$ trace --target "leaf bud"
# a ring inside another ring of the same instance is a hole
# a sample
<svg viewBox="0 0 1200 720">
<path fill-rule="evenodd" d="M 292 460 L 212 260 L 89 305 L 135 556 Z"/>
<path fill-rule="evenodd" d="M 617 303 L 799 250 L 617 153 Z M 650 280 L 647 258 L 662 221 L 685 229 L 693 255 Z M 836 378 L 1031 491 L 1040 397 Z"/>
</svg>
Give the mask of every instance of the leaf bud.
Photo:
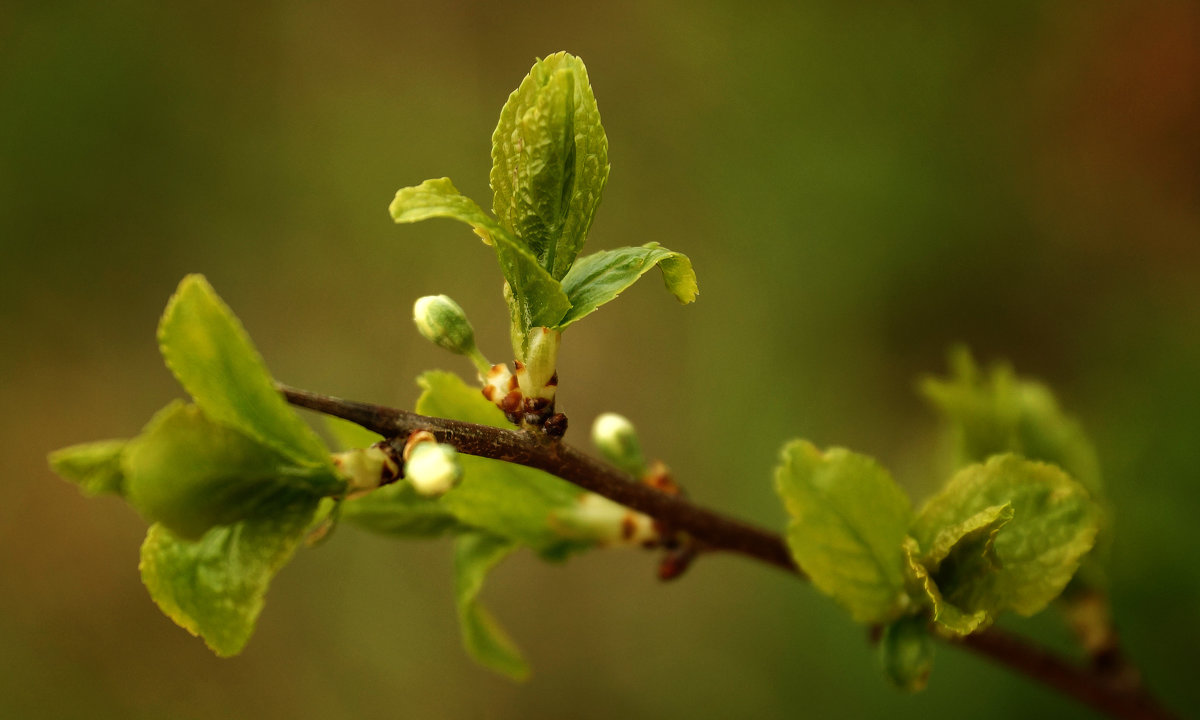
<svg viewBox="0 0 1200 720">
<path fill-rule="evenodd" d="M 551 516 L 552 526 L 560 533 L 567 537 L 593 543 L 602 547 L 644 547 L 656 545 L 660 538 L 653 521 L 649 516 L 634 511 L 595 493 L 588 492 L 581 495 L 577 504 L 571 507 L 558 509 Z"/>
<path fill-rule="evenodd" d="M 559 331 L 544 327 L 535 327 L 530 330 L 526 337 L 526 350 L 523 361 L 516 362 L 516 374 L 519 385 L 525 398 L 531 400 L 545 400 L 552 406 L 556 394 L 557 380 L 556 365 L 561 335 Z"/>
<path fill-rule="evenodd" d="M 457 451 L 453 446 L 434 442 L 421 442 L 412 446 L 407 458 L 405 469 L 405 476 L 419 494 L 426 496 L 436 496 L 441 495 L 453 488 L 461 480 L 462 470 L 457 457 Z"/>
<path fill-rule="evenodd" d="M 592 440 L 603 456 L 613 464 L 638 478 L 645 473 L 645 462 L 635 428 L 629 420 L 620 414 L 610 412 L 602 414 L 596 418 L 592 430 Z"/>
<path fill-rule="evenodd" d="M 353 497 L 366 493 L 392 481 L 399 475 L 399 468 L 394 458 L 380 444 L 365 448 L 361 448 L 333 454 L 331 459 L 335 468 L 347 484 L 347 497 Z"/>
<path fill-rule="evenodd" d="M 922 616 L 908 616 L 888 625 L 884 630 L 880 645 L 880 655 L 884 670 L 890 682 L 900 689 L 909 692 L 921 691 L 927 684 L 932 667 L 934 650 L 932 641 L 927 628 L 927 620 Z"/>
</svg>

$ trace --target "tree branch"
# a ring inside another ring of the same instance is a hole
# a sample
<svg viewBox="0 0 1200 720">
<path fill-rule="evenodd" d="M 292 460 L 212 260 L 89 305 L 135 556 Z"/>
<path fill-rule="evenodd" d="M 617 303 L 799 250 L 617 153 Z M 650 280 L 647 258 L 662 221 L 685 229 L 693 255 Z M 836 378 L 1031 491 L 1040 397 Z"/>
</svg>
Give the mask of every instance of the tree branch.
<svg viewBox="0 0 1200 720">
<path fill-rule="evenodd" d="M 690 534 L 708 550 L 734 552 L 805 577 L 780 536 L 706 509 L 681 498 L 663 493 L 555 438 L 522 430 L 506 429 L 429 416 L 368 403 L 345 400 L 279 385 L 280 391 L 290 404 L 348 420 L 379 434 L 401 449 L 410 432 L 427 429 L 441 442 L 453 445 L 460 452 L 539 469 Z M 1167 719 L 1176 717 L 1153 698 L 1141 683 L 1115 682 L 1110 674 L 1080 666 L 1026 640 L 994 627 L 950 643 L 988 658 L 1110 716 L 1131 719 Z"/>
<path fill-rule="evenodd" d="M 710 549 L 743 554 L 791 572 L 801 573 L 778 536 L 705 509 L 636 481 L 633 477 L 556 439 L 523 430 L 498 428 L 425 415 L 371 404 L 345 400 L 280 386 L 285 398 L 292 404 L 348 420 L 392 440 L 397 439 L 397 449 L 401 450 L 409 434 L 416 430 L 428 430 L 440 442 L 452 445 L 460 452 L 536 468 L 663 522 L 672 528 L 686 532 Z"/>
</svg>

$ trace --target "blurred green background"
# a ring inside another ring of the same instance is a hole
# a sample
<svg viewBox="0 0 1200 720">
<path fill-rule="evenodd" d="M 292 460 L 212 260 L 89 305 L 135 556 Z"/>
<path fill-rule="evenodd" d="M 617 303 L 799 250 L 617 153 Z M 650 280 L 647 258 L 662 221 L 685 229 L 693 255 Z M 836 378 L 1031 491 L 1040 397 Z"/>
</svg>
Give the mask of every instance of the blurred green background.
<svg viewBox="0 0 1200 720">
<path fill-rule="evenodd" d="M 155 610 L 135 569 L 144 522 L 117 500 L 88 500 L 46 470 L 45 452 L 68 443 L 134 434 L 153 411 L 181 393 L 157 357 L 153 328 L 169 294 L 185 272 L 203 272 L 240 316 L 281 381 L 352 398 L 411 406 L 418 371 L 469 366 L 422 341 L 408 321 L 413 298 L 444 291 L 467 308 L 491 357 L 504 354 L 507 334 L 495 260 L 463 227 L 447 222 L 395 228 L 385 210 L 396 188 L 444 175 L 487 206 L 490 135 L 501 105 L 537 57 L 565 48 L 587 61 L 610 141 L 613 175 L 588 246 L 595 249 L 655 241 L 690 254 L 700 278 L 700 301 L 682 309 L 651 279 L 566 334 L 559 397 L 579 443 L 597 412 L 620 409 L 639 425 L 647 451 L 666 460 L 697 501 L 774 528 L 784 525 L 769 474 L 782 440 L 799 435 L 876 455 L 919 499 L 939 481 L 935 419 L 912 390 L 919 374 L 943 370 L 945 349 L 956 340 L 1050 382 L 1096 438 L 1117 511 L 1113 598 L 1126 645 L 1162 698 L 1187 715 L 1200 703 L 1194 660 L 1200 641 L 1200 565 L 1194 552 L 1200 486 L 1200 6 L 1187 2 L 819 3 L 654 2 L 444 4 L 405 2 L 8 2 L 0 7 L 0 384 L 5 495 L 0 507 L 0 717 L 11 718 L 1088 717 L 1075 705 L 975 658 L 943 647 L 928 692 L 904 697 L 885 685 L 863 633 L 814 589 L 765 567 L 725 557 L 706 558 L 675 584 L 656 583 L 653 556 L 614 550 L 550 567 L 521 554 L 494 574 L 484 596 L 535 664 L 534 680 L 518 687 L 474 667 L 458 648 L 446 542 L 399 544 L 347 528 L 321 549 L 302 552 L 274 583 L 258 632 L 242 657 L 221 661 Z M 1064 631 L 1050 618 L 1013 625 L 1059 643 Z"/>
</svg>

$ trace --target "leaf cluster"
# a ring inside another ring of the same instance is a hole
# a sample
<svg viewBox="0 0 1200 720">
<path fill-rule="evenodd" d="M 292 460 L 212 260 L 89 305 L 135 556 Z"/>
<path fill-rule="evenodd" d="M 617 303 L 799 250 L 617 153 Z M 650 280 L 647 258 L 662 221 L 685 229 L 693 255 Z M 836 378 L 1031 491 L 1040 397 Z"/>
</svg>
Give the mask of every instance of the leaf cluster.
<svg viewBox="0 0 1200 720">
<path fill-rule="evenodd" d="M 925 380 L 922 388 L 942 412 L 956 440 L 955 458 L 961 466 L 918 511 L 884 468 L 870 458 L 837 447 L 824 451 L 801 439 L 785 445 L 776 474 L 776 487 L 791 518 L 786 539 L 796 561 L 819 589 L 837 599 L 859 623 L 886 626 L 882 646 L 886 673 L 901 687 L 919 690 L 927 678 L 932 656 L 929 632 L 954 639 L 984 629 L 1008 609 L 1025 616 L 1039 612 L 1063 592 L 1094 545 L 1104 524 L 1094 454 L 1078 425 L 1061 413 L 1052 395 L 1039 384 L 1018 380 L 1008 369 L 998 369 L 984 382 L 966 352 L 958 350 L 951 360 L 956 374 L 949 380 Z"/>
<path fill-rule="evenodd" d="M 583 61 L 567 53 L 557 53 L 538 61 L 504 105 L 493 138 L 491 184 L 494 218 L 457 190 L 448 178 L 433 179 L 398 191 L 389 209 L 396 223 L 410 223 L 436 217 L 455 219 L 470 226 L 485 244 L 494 247 L 506 284 L 514 354 L 519 361 L 525 361 L 530 331 L 543 326 L 559 332 L 609 302 L 654 267 L 660 267 L 668 290 L 682 303 L 692 302 L 699 290 L 689 258 L 653 243 L 598 252 L 576 260 L 586 239 L 609 176 L 608 142 Z"/>
<path fill-rule="evenodd" d="M 173 402 L 157 414 L 138 437 L 71 446 L 51 454 L 52 468 L 88 493 L 121 495 L 152 523 L 141 551 L 142 580 L 163 612 L 192 633 L 200 635 L 219 656 L 240 653 L 252 633 L 270 581 L 313 530 L 341 519 L 378 533 L 407 538 L 458 536 L 455 563 L 458 611 L 467 648 L 483 664 L 518 679 L 528 676 L 528 668 L 513 644 L 477 600 L 484 574 L 511 552 L 527 546 L 547 560 L 561 560 L 593 543 L 563 532 L 550 519 L 577 506 L 583 491 L 543 472 L 490 459 L 465 456 L 461 461 L 468 479 L 456 490 L 438 498 L 424 497 L 403 481 L 354 497 L 346 497 L 347 483 L 331 462 L 329 449 L 286 403 L 240 323 L 200 275 L 185 277 L 163 315 L 159 335 L 162 354 L 194 403 Z M 508 425 L 502 413 L 454 374 L 433 371 L 420 378 L 419 413 L 501 427 Z M 332 425 L 332 435 L 347 447 L 366 447 L 380 438 L 345 421 Z"/>
<path fill-rule="evenodd" d="M 434 498 L 384 472 L 384 462 L 343 462 L 349 452 L 362 461 L 381 438 L 342 421 L 329 424 L 341 452 L 337 456 L 287 404 L 239 321 L 201 275 L 184 277 L 162 316 L 157 339 L 166 363 L 192 400 L 169 403 L 136 437 L 74 446 L 51 454 L 52 468 L 90 494 L 119 494 L 152 524 L 141 550 L 141 579 L 162 611 L 223 656 L 239 653 L 251 635 L 271 580 L 307 538 L 323 537 L 341 520 L 397 538 L 454 537 L 455 606 L 467 651 L 481 663 L 514 679 L 528 677 L 529 668 L 517 647 L 479 601 L 485 575 L 521 547 L 556 562 L 620 533 L 594 519 L 628 520 L 614 504 L 599 508 L 578 488 L 538 470 L 483 457 L 459 456 L 463 483 Z M 924 380 L 921 390 L 944 417 L 953 441 L 953 474 L 918 510 L 883 466 L 864 455 L 794 439 L 783 448 L 774 483 L 790 518 L 785 540 L 797 565 L 858 622 L 882 628 L 883 668 L 895 683 L 910 690 L 923 686 L 932 666 L 932 637 L 960 638 L 988 627 L 1003 613 L 1036 614 L 1064 591 L 1108 524 L 1098 466 L 1092 444 L 1044 386 L 1018 377 L 1004 365 L 982 372 L 963 350 L 953 356 L 950 378 Z M 466 223 L 496 252 L 502 274 L 517 368 L 537 364 L 541 390 L 553 386 L 559 333 L 616 297 L 655 266 L 661 270 L 668 290 L 683 304 L 696 298 L 696 278 L 688 257 L 653 243 L 580 255 L 609 176 L 608 143 L 584 64 L 575 56 L 560 52 L 538 61 L 504 106 L 492 140 L 492 215 L 458 191 L 446 177 L 398 190 L 389 210 L 398 224 L 445 216 Z M 453 374 L 429 371 L 419 378 L 418 413 L 497 427 L 519 421 Z M 482 375 L 494 370 L 475 349 L 473 331 L 454 301 L 437 297 L 436 315 L 417 315 L 423 334 L 456 353 L 472 355 Z M 602 449 L 619 467 L 646 469 L 631 426 Z M 502 383 L 529 381 L 498 373 Z"/>
<path fill-rule="evenodd" d="M 346 488 L 321 440 L 286 404 L 241 325 L 201 275 L 186 276 L 166 308 L 159 327 L 159 344 L 167 364 L 194 402 L 174 402 L 155 415 L 138 437 L 70 447 L 51 454 L 51 467 L 89 492 L 120 494 L 153 524 L 142 547 L 140 568 L 144 582 L 160 609 L 183 627 L 202 637 L 217 654 L 227 656 L 241 652 L 252 631 L 270 581 L 299 545 L 316 516 L 322 498 L 340 495 Z"/>
<path fill-rule="evenodd" d="M 594 545 L 597 540 L 570 521 L 578 512 L 583 491 L 540 471 L 485 458 L 459 457 L 464 483 L 442 497 L 425 497 L 406 481 L 364 489 L 281 397 L 274 381 L 238 320 L 201 275 L 185 277 L 166 308 L 158 332 L 163 359 L 193 401 L 168 404 L 136 438 L 75 445 L 51 454 L 52 467 L 87 493 L 121 495 L 152 524 L 141 552 L 142 578 L 159 608 L 222 656 L 240 653 L 251 634 L 270 581 L 307 537 L 324 537 L 341 519 L 375 532 L 406 538 L 454 536 L 457 609 L 468 651 L 484 664 L 517 679 L 528 675 L 528 667 L 513 644 L 477 600 L 485 573 L 522 546 L 551 561 Z M 560 52 L 537 62 L 504 106 L 493 139 L 493 217 L 458 192 L 447 178 L 399 190 L 390 208 L 396 223 L 446 216 L 468 223 L 497 254 L 509 303 L 515 354 L 524 360 L 533 329 L 559 332 L 607 303 L 653 267 L 661 267 L 668 288 L 682 303 L 694 300 L 697 282 L 687 257 L 652 244 L 598 252 L 577 261 L 609 176 L 608 144 L 585 67 L 579 58 Z M 418 413 L 500 427 L 510 426 L 503 412 L 456 376 L 435 371 L 421 376 Z M 341 448 L 360 453 L 381 438 L 341 422 L 330 427 Z M 382 466 L 358 463 L 356 473 Z"/>
</svg>

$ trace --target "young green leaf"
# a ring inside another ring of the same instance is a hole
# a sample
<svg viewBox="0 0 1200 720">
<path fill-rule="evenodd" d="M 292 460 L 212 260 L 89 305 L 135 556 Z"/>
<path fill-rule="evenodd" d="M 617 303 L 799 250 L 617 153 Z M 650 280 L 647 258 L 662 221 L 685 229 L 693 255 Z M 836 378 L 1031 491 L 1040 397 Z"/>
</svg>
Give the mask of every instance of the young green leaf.
<svg viewBox="0 0 1200 720">
<path fill-rule="evenodd" d="M 879 623 L 893 619 L 905 602 L 905 562 L 902 549 L 911 515 L 910 501 L 885 470 L 870 458 L 835 447 L 823 453 L 807 441 L 797 440 L 785 445 L 776 474 L 776 487 L 791 518 L 786 540 L 796 561 L 818 588 L 844 605 L 858 622 Z"/>
<path fill-rule="evenodd" d="M 583 490 L 538 470 L 490 459 L 460 454 L 463 476 L 461 484 L 440 498 L 438 502 L 464 524 L 530 547 L 548 558 L 560 558 L 573 551 L 587 546 L 564 537 L 551 526 L 549 519 L 557 510 L 575 507 Z M 484 398 L 477 388 L 468 386 L 455 374 L 443 372 L 427 372 L 418 379 L 423 391 L 415 407 L 419 413 L 500 427 L 511 427 L 500 410 Z"/>
<path fill-rule="evenodd" d="M 942 634 L 955 638 L 969 634 L 991 623 L 998 609 L 988 606 L 980 607 L 961 594 L 964 590 L 986 586 L 987 577 L 998 570 L 1000 563 L 994 548 L 994 537 L 1015 515 L 1010 504 L 987 507 L 963 521 L 940 530 L 931 542 L 929 550 L 921 558 L 921 548 L 913 537 L 906 538 L 905 551 L 909 571 L 932 605 L 934 624 Z M 942 595 L 942 587 L 955 593 L 950 599 Z"/>
<path fill-rule="evenodd" d="M 1085 560 L 1073 584 L 1101 587 L 1107 584 L 1105 564 L 1111 544 L 1110 515 L 1096 452 L 1091 442 L 1077 421 L 1061 410 L 1052 392 L 1042 384 L 1016 375 L 1011 366 L 999 362 L 986 370 L 978 366 L 966 348 L 957 347 L 950 354 L 950 378 L 925 378 L 921 384 L 922 394 L 941 412 L 954 444 L 955 466 L 960 467 L 985 460 L 993 455 L 1012 451 L 1027 458 L 1057 464 L 1086 488 L 1101 510 L 1101 529 L 1096 541 L 1096 547 Z"/>
<path fill-rule="evenodd" d="M 329 467 L 297 464 L 274 449 L 229 427 L 212 422 L 198 407 L 175 402 L 157 414 L 140 436 L 129 443 L 121 463 L 126 479 L 126 494 L 131 504 L 149 521 L 161 523 L 182 539 L 198 539 L 215 525 L 228 525 L 247 518 L 267 514 L 303 495 L 315 499 L 340 492 L 345 485 Z"/>
<path fill-rule="evenodd" d="M 537 62 L 503 107 L 493 138 L 493 166 L 490 177 L 495 215 L 533 254 L 555 279 L 564 277 L 584 243 L 609 175 L 608 144 L 585 66 L 578 58 L 561 51 Z"/>
<path fill-rule="evenodd" d="M 1008 454 L 963 469 L 923 507 L 912 524 L 912 534 L 923 549 L 939 545 L 938 538 L 973 523 L 978 526 L 972 541 L 956 545 L 932 574 L 944 597 L 967 612 L 985 610 L 992 615 L 1008 608 L 1026 616 L 1036 613 L 1062 591 L 1093 544 L 1099 525 L 1099 511 L 1085 489 L 1059 468 Z M 1005 505 L 1011 507 L 1012 519 L 1001 523 L 1004 512 L 989 523 L 976 522 Z M 980 554 L 994 552 L 994 560 L 988 568 Z"/>
<path fill-rule="evenodd" d="M 456 540 L 454 565 L 456 605 L 464 646 L 470 656 L 479 663 L 514 680 L 523 681 L 529 677 L 530 669 L 513 641 L 487 610 L 477 602 L 486 574 L 496 565 L 519 547 L 516 543 L 484 533 L 467 533 Z"/>
<path fill-rule="evenodd" d="M 960 552 L 967 547 L 978 547 L 980 557 L 994 558 L 994 539 L 997 532 L 1013 519 L 1014 513 L 1010 503 L 985 508 L 961 522 L 939 530 L 932 540 L 921 562 L 935 572 L 943 560 L 956 551 Z"/>
<path fill-rule="evenodd" d="M 48 457 L 52 470 L 65 479 L 78 485 L 85 494 L 90 496 L 109 494 L 124 495 L 125 480 L 121 467 L 121 455 L 129 441 L 122 439 L 115 439 L 74 445 L 54 451 Z"/>
<path fill-rule="evenodd" d="M 448 218 L 458 220 L 472 226 L 485 242 L 495 247 L 503 274 L 511 289 L 516 312 L 525 330 L 539 326 L 554 326 L 571 306 L 560 285 L 527 249 L 515 240 L 508 230 L 491 218 L 473 201 L 459 193 L 448 178 L 430 179 L 417 186 L 404 188 L 398 191 L 390 207 L 392 217 L 396 223 L 410 223 L 432 218 Z"/>
<path fill-rule="evenodd" d="M 497 216 L 549 271 L 553 266 L 575 179 L 574 108 L 575 78 L 568 70 L 547 73 L 539 62 L 502 110 L 500 125 L 495 134 L 493 175 L 514 182 L 506 202 L 494 202 L 493 209 Z M 500 199 L 500 193 L 494 193 L 494 200 Z"/>
<path fill-rule="evenodd" d="M 896 621 L 885 627 L 880 644 L 880 655 L 886 676 L 896 687 L 907 692 L 916 692 L 925 688 L 932 668 L 934 656 L 934 646 L 926 625 L 926 620 L 920 616 L 908 616 Z"/>
<path fill-rule="evenodd" d="M 193 634 L 201 636 L 216 654 L 223 657 L 235 655 L 242 650 L 252 633 L 271 579 L 290 558 L 303 539 L 314 516 L 318 500 L 303 496 L 286 505 L 276 507 L 270 515 L 213 528 L 196 542 L 180 539 L 159 523 L 151 527 L 142 548 L 140 567 L 142 578 L 154 601 L 167 616 Z"/>
<path fill-rule="evenodd" d="M 641 247 L 628 247 L 598 252 L 581 258 L 562 279 L 563 288 L 572 306 L 558 325 L 560 330 L 596 310 L 599 306 L 611 301 L 653 267 L 660 266 L 667 289 L 683 304 L 693 302 L 698 292 L 697 280 L 689 259 L 685 255 L 665 249 L 655 243 L 649 243 Z"/>
<path fill-rule="evenodd" d="M 906 537 L 903 547 L 906 571 L 912 584 L 916 586 L 925 596 L 933 611 L 932 615 L 935 626 L 940 634 L 952 637 L 960 637 L 971 633 L 991 623 L 994 618 L 984 609 L 968 612 L 946 600 L 928 570 L 919 560 L 920 548 L 916 540 L 911 537 Z"/>
<path fill-rule="evenodd" d="M 951 377 L 944 379 L 931 377 L 923 379 L 920 386 L 922 393 L 940 412 L 948 424 L 955 442 L 957 468 L 983 461 L 994 455 L 1012 452 L 1030 459 L 1056 464 L 1086 487 L 1096 501 L 1105 497 L 1095 449 L 1077 421 L 1062 411 L 1051 391 L 1040 383 L 1018 377 L 1008 364 L 996 364 L 985 373 L 975 362 L 967 349 L 958 347 L 950 355 Z"/>
<path fill-rule="evenodd" d="M 183 279 L 168 304 L 160 323 L 158 333 L 160 348 L 167 365 L 197 404 L 209 418 L 263 443 L 300 465 L 329 467 L 328 451 L 316 435 L 287 404 L 275 387 L 272 377 L 239 321 L 201 275 L 189 275 Z"/>
</svg>

